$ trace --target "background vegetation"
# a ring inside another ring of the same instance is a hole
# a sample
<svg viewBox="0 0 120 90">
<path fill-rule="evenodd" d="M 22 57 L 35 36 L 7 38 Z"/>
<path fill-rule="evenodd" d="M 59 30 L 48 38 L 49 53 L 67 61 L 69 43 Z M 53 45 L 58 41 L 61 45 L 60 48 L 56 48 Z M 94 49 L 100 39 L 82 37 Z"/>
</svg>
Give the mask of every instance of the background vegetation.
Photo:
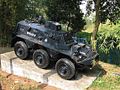
<svg viewBox="0 0 120 90">
<path fill-rule="evenodd" d="M 106 61 L 106 62 L 115 64 L 120 65 L 120 24 L 118 21 L 115 26 L 114 24 L 107 22 L 109 23 L 103 24 L 101 25 L 101 29 L 99 30 L 98 35 L 99 38 L 97 38 L 97 43 L 98 47 L 97 45 L 98 48 L 97 48 L 99 52 L 101 59 L 102 60 Z"/>
<path fill-rule="evenodd" d="M 42 0 L 0 0 L 0 45 L 4 46 L 9 45 L 10 41 L 10 37 L 12 36 L 10 36 L 14 29 L 17 22 L 21 20 L 23 20 L 27 18 L 29 18 L 29 19 L 33 17 L 34 15 L 42 13 L 44 14 L 44 11 L 42 7 Z"/>
<path fill-rule="evenodd" d="M 10 44 L 11 38 L 11 34 L 14 30 L 16 23 L 21 20 L 27 19 L 31 19 L 37 15 L 41 15 L 44 16 L 45 19 L 55 21 L 60 22 L 62 25 L 67 27 L 66 30 L 72 33 L 74 33 L 78 32 L 78 36 L 81 37 L 87 38 L 88 41 L 92 44 L 96 43 L 97 41 L 97 49 L 99 52 L 102 60 L 105 59 L 106 61 L 111 63 L 111 60 L 116 59 L 114 58 L 120 59 L 119 55 L 120 43 L 120 17 L 120 1 L 118 0 L 68 0 L 70 1 L 66 0 L 0 0 L 0 46 L 9 46 Z M 83 1 L 85 1 L 87 5 L 86 8 L 87 13 L 84 14 L 80 8 L 80 4 L 81 6 L 83 3 Z M 115 62 L 114 61 L 115 64 L 119 62 L 120 62 L 120 60 L 114 60 Z M 92 13 L 93 15 L 93 19 L 91 21 L 91 17 L 89 17 Z M 94 13 L 96 14 L 94 16 L 93 12 Z M 109 20 L 109 23 L 106 21 Z M 92 41 L 91 39 L 92 36 Z"/>
</svg>

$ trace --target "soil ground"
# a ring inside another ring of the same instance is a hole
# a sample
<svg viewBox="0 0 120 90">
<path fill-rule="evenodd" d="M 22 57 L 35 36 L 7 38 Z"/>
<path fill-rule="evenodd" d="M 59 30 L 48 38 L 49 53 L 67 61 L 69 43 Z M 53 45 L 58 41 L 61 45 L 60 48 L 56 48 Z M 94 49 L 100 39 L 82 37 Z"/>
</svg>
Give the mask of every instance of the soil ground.
<svg viewBox="0 0 120 90">
<path fill-rule="evenodd" d="M 46 84 L 39 83 L 32 80 L 20 77 L 6 73 L 0 70 L 0 90 L 59 90 L 55 87 L 49 86 Z"/>
</svg>

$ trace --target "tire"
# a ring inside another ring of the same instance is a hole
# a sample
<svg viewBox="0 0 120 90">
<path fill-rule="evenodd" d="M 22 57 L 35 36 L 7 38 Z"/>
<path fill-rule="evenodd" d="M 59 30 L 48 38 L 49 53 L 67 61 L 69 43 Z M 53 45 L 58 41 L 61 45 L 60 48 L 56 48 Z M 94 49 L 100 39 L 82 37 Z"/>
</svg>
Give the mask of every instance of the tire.
<svg viewBox="0 0 120 90">
<path fill-rule="evenodd" d="M 15 55 L 16 53 L 17 57 L 24 60 L 25 59 L 28 57 L 28 48 L 26 44 L 22 41 L 18 41 L 18 43 L 17 41 L 14 47 Z"/>
<path fill-rule="evenodd" d="M 59 60 L 58 60 L 55 66 L 55 68 L 57 72 L 60 77 L 65 79 L 68 80 L 73 78 L 75 74 L 75 66 L 69 59 L 63 58 Z"/>
<path fill-rule="evenodd" d="M 33 58 L 34 62 L 36 65 L 37 66 L 40 68 L 44 69 L 48 67 L 50 62 L 49 60 L 49 56 L 47 52 L 45 50 L 41 49 L 37 50 L 36 50 L 33 55 Z"/>
</svg>

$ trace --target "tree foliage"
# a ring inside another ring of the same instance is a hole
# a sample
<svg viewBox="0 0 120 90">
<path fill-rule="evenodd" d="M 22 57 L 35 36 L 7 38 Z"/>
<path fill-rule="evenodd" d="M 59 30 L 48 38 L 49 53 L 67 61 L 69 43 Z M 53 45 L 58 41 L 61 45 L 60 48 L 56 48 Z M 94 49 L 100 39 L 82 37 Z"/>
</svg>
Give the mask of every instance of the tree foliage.
<svg viewBox="0 0 120 90">
<path fill-rule="evenodd" d="M 119 21 L 115 24 L 117 25 L 109 23 L 105 24 L 103 24 L 102 23 L 101 28 L 98 33 L 99 34 L 97 34 L 99 38 L 97 38 L 97 49 L 99 53 L 100 57 L 100 59 L 106 62 L 107 62 L 118 65 L 120 64 L 120 59 L 119 61 L 120 55 L 120 21 Z"/>
<path fill-rule="evenodd" d="M 79 5 L 80 5 L 82 0 L 46 0 L 46 3 L 45 4 L 47 8 L 47 11 L 46 12 L 50 20 L 65 23 L 63 24 L 67 24 L 67 26 L 72 28 L 73 32 L 79 31 L 83 29 L 84 25 L 86 24 L 84 19 L 83 18 L 83 14 L 81 10 Z"/>
<path fill-rule="evenodd" d="M 7 33 L 12 32 L 13 29 L 18 21 L 28 18 L 31 18 L 37 14 L 38 15 L 42 15 L 50 20 L 57 21 L 62 23 L 68 25 L 68 27 L 72 28 L 72 30 L 76 32 L 77 31 L 82 30 L 85 24 L 85 20 L 83 18 L 83 13 L 82 13 L 79 5 L 80 5 L 82 0 L 0 0 L 0 36 L 5 37 Z"/>
<path fill-rule="evenodd" d="M 41 14 L 43 12 L 44 14 L 44 11 L 42 11 L 43 7 L 42 4 L 42 0 L 1 0 L 0 3 L 0 13 L 1 11 L 0 16 L 0 20 L 1 18 L 0 22 L 4 22 L 5 21 L 7 23 L 8 21 L 12 23 L 13 22 L 15 23 L 26 18 L 29 18 L 36 14 Z M 4 20 L 2 19 L 6 19 Z"/>
<path fill-rule="evenodd" d="M 0 42 L 2 41 L 4 44 L 5 42 L 7 43 L 9 42 L 6 42 L 6 39 L 9 39 L 10 35 L 10 34 L 13 30 L 15 26 L 18 21 L 23 20 L 27 18 L 30 18 L 36 14 L 39 14 L 45 11 L 41 9 L 43 9 L 41 2 L 44 0 L 0 0 Z"/>
<path fill-rule="evenodd" d="M 120 30 L 119 26 L 120 28 L 120 23 L 116 23 L 116 25 L 112 24 L 112 26 L 109 22 L 108 24 L 102 24 L 101 29 L 98 34 L 98 37 L 100 37 L 96 40 L 98 41 L 98 46 L 99 50 L 100 50 L 105 53 L 107 54 L 107 52 L 108 54 L 111 49 L 116 49 L 114 48 L 119 49 L 120 49 Z"/>
<path fill-rule="evenodd" d="M 13 28 L 18 21 L 28 18 L 31 18 L 36 15 L 36 14 L 45 16 L 46 17 L 50 20 L 51 20 L 55 21 L 60 22 L 68 26 L 67 30 L 68 29 L 72 30 L 72 32 L 76 32 L 82 30 L 85 24 L 86 24 L 84 19 L 83 18 L 83 14 L 80 8 L 80 6 L 84 0 L 0 0 L 0 39 L 3 37 L 7 38 L 7 34 L 9 35 L 10 32 L 12 32 Z M 96 27 L 94 31 L 95 31 L 95 36 L 98 29 L 99 25 L 101 22 L 105 22 L 108 19 L 113 22 L 120 18 L 120 1 L 118 0 L 86 0 L 88 1 L 87 12 L 96 10 L 96 23 L 95 27 Z M 95 5 L 95 8 L 93 9 L 90 8 L 92 3 L 96 4 Z M 101 2 L 96 2 L 99 1 Z"/>
<path fill-rule="evenodd" d="M 103 23 L 108 19 L 112 22 L 114 22 L 119 19 L 120 19 L 120 1 L 118 0 L 88 0 L 87 7 L 87 9 L 88 13 L 86 14 L 90 15 L 92 13 L 89 13 L 94 11 L 97 12 L 95 11 L 98 6 L 97 4 L 96 6 L 97 2 L 98 1 L 99 1 L 98 4 L 100 5 L 99 10 L 99 18 L 101 23 Z M 95 7 L 92 9 L 91 7 L 93 6 L 90 4 L 94 4 Z"/>
<path fill-rule="evenodd" d="M 100 14 L 100 18 L 101 22 L 105 22 L 108 18 L 111 22 L 114 22 L 119 19 L 120 19 L 120 3 L 118 1 L 120 0 L 102 0 L 102 2 L 100 4 L 101 8 L 100 6 L 100 12 L 101 10 Z"/>
<path fill-rule="evenodd" d="M 110 21 L 115 23 L 116 21 L 116 20 L 120 19 L 120 1 L 118 0 L 88 0 L 88 4 L 87 7 L 88 7 L 87 10 L 89 15 L 91 11 L 95 11 L 96 14 L 95 19 L 95 24 L 92 36 L 92 45 L 95 50 L 96 48 L 95 49 L 96 46 L 97 33 L 99 28 L 100 23 L 102 23 L 106 22 L 107 19 L 111 20 Z M 93 4 L 94 2 L 94 10 L 91 9 L 91 4 Z"/>
</svg>

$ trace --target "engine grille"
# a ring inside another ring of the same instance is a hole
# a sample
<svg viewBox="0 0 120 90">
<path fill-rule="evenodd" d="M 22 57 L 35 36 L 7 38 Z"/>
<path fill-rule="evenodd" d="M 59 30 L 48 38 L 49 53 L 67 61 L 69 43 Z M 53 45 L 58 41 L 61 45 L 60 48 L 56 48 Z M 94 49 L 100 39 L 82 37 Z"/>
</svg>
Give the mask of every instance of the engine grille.
<svg viewBox="0 0 120 90">
<path fill-rule="evenodd" d="M 84 52 L 88 58 L 89 57 L 90 57 L 94 55 L 94 53 L 90 47 L 86 46 L 84 48 L 83 46 L 80 50 L 80 52 Z"/>
</svg>

